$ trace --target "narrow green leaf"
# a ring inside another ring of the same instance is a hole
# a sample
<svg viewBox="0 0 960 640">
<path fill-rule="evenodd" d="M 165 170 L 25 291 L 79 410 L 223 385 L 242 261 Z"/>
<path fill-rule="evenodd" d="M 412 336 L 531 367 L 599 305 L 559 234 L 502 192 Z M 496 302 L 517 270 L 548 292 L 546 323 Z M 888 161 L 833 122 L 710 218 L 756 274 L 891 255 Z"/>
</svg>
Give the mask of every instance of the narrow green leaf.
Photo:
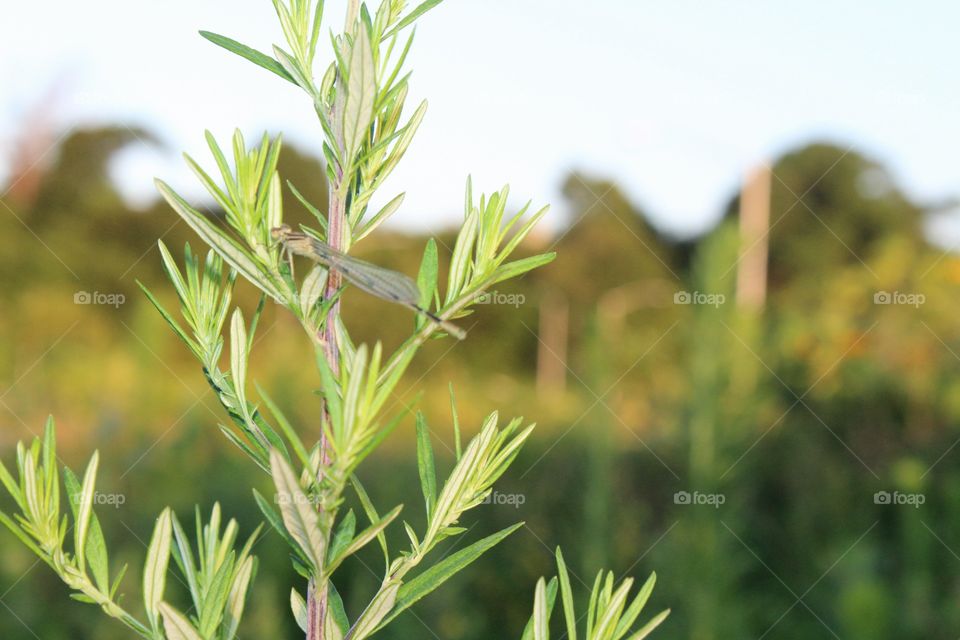
<svg viewBox="0 0 960 640">
<path fill-rule="evenodd" d="M 190 541 L 175 514 L 172 519 L 173 528 L 176 545 L 174 549 L 174 559 L 187 581 L 187 585 L 193 601 L 194 608 L 199 610 L 202 602 L 202 596 L 200 592 L 197 572 Z"/>
<path fill-rule="evenodd" d="M 6 514 L 0 510 L 0 522 L 10 530 L 29 550 L 49 564 L 50 563 L 46 553 L 38 547 L 34 541 Z"/>
<path fill-rule="evenodd" d="M 618 639 L 623 637 L 631 628 L 651 595 L 656 582 L 656 574 L 652 573 L 640 590 L 631 604 L 624 613 L 617 626 L 614 637 Z"/>
<path fill-rule="evenodd" d="M 415 554 L 420 550 L 420 541 L 416 533 L 410 525 L 406 522 L 404 522 L 405 531 L 411 544 L 411 548 Z"/>
<path fill-rule="evenodd" d="M 424 309 L 430 309 L 437 289 L 439 273 L 439 262 L 437 245 L 435 239 L 430 238 L 425 247 L 418 276 L 417 284 L 421 294 L 420 303 L 420 307 Z"/>
<path fill-rule="evenodd" d="M 413 23 L 424 14 L 441 3 L 444 0 L 425 0 L 406 16 L 402 19 L 384 35 L 384 40 Z"/>
<path fill-rule="evenodd" d="M 601 583 L 604 571 L 600 570 L 595 578 L 588 605 L 588 609 L 586 623 L 586 638 L 593 638 L 593 629 L 597 613 L 597 604 L 601 589 Z"/>
<path fill-rule="evenodd" d="M 432 513 L 433 506 L 436 500 L 437 485 L 434 455 L 430 439 L 430 432 L 422 412 L 417 411 L 416 420 L 417 442 L 417 457 L 419 473 L 423 495 L 425 500 L 426 512 L 428 519 Z"/>
<path fill-rule="evenodd" d="M 446 296 L 446 305 L 454 301 L 460 294 L 468 276 L 468 272 L 477 234 L 479 213 L 475 208 L 467 217 L 457 237 L 450 263 Z"/>
<path fill-rule="evenodd" d="M 129 567 L 125 562 L 120 568 L 110 587 L 109 592 L 109 598 L 114 599 L 117 592 L 124 578 Z"/>
<path fill-rule="evenodd" d="M 223 632 L 225 640 L 231 640 L 235 638 L 244 609 L 251 582 L 256 569 L 256 559 L 252 557 L 247 557 L 237 570 L 230 591 L 224 613 Z"/>
<path fill-rule="evenodd" d="M 397 582 L 383 584 L 380 590 L 361 615 L 351 630 L 349 636 L 353 640 L 361 640 L 373 634 L 381 625 L 394 608 L 400 586 Z"/>
<path fill-rule="evenodd" d="M 300 313 L 305 319 L 312 320 L 317 317 L 313 313 L 317 303 L 321 301 L 328 282 L 328 270 L 320 264 L 316 264 L 311 270 L 305 278 L 301 287 L 300 296 Z"/>
<path fill-rule="evenodd" d="M 455 396 L 452 382 L 448 384 L 450 398 L 452 417 L 454 429 L 456 457 L 458 461 L 462 456 L 461 433 L 458 414 L 456 407 Z"/>
<path fill-rule="evenodd" d="M 599 618 L 594 631 L 594 637 L 605 639 L 612 637 L 615 631 L 617 623 L 621 617 L 629 592 L 633 584 L 633 578 L 628 578 L 611 594 L 605 608 Z"/>
<path fill-rule="evenodd" d="M 87 539 L 90 526 L 92 510 L 95 495 L 95 486 L 99 457 L 98 452 L 94 452 L 85 473 L 75 520 L 75 553 L 78 566 L 82 573 L 85 569 L 85 563 Z"/>
<path fill-rule="evenodd" d="M 322 571 L 324 563 L 324 536 L 320 526 L 317 512 L 302 489 L 290 465 L 278 451 L 272 450 L 270 455 L 271 469 L 285 529 L 297 543 L 315 570 Z"/>
<path fill-rule="evenodd" d="M 428 102 L 424 99 L 402 130 L 396 136 L 396 142 L 393 146 L 388 159 L 384 164 L 380 166 L 378 173 L 377 184 L 385 180 L 393 171 L 405 154 L 426 114 L 428 106 Z"/>
<path fill-rule="evenodd" d="M 267 228 L 272 229 L 278 227 L 282 224 L 283 214 L 283 208 L 282 189 L 279 175 L 276 171 L 275 167 L 276 159 L 274 159 L 279 152 L 280 146 L 279 138 L 271 147 L 271 153 L 270 168 L 264 172 L 264 179 L 271 175 L 269 185 L 267 188 L 266 214 Z"/>
<path fill-rule="evenodd" d="M 232 583 L 231 580 L 234 572 L 235 554 L 232 550 L 227 560 L 220 565 L 207 588 L 203 602 L 199 612 L 198 631 L 204 637 L 211 637 L 219 626 L 224 614 Z"/>
<path fill-rule="evenodd" d="M 289 179 L 286 184 L 297 199 L 318 221 L 324 231 L 326 231 L 327 225 L 327 221 L 326 216 L 307 200 L 294 185 Z"/>
<path fill-rule="evenodd" d="M 260 439 L 261 435 L 266 441 L 265 452 L 271 447 L 278 450 L 287 460 L 290 460 L 289 453 L 283 440 L 269 424 L 265 420 L 258 410 L 254 409 L 251 416 L 252 422 L 255 427 L 248 430 Z"/>
<path fill-rule="evenodd" d="M 100 591 L 107 591 L 110 587 L 108 552 L 101 526 L 95 513 L 91 511 L 89 530 L 85 546 L 86 560 L 93 577 L 94 582 Z M 123 574 L 118 574 L 117 581 L 121 578 Z"/>
<path fill-rule="evenodd" d="M 354 538 L 346 548 L 333 559 L 325 570 L 328 576 L 348 557 L 358 551 L 376 537 L 380 536 L 384 530 L 399 514 L 402 509 L 402 505 L 399 505 L 380 520 L 371 525 Z"/>
<path fill-rule="evenodd" d="M 297 624 L 303 632 L 307 632 L 308 618 L 306 603 L 302 595 L 294 588 L 291 591 L 290 599 L 291 609 Z"/>
<path fill-rule="evenodd" d="M 232 316 L 230 331 L 230 354 L 231 372 L 233 379 L 233 387 L 239 403 L 239 409 L 247 420 L 248 424 L 252 423 L 246 401 L 245 388 L 248 356 L 247 345 L 246 325 L 240 308 L 236 308 Z"/>
<path fill-rule="evenodd" d="M 360 501 L 368 520 L 372 523 L 379 521 L 380 519 L 377 511 L 357 476 L 354 475 L 349 479 Z M 381 532 L 377 537 L 383 553 L 386 567 L 390 565 L 389 553 L 386 541 L 385 535 Z"/>
<path fill-rule="evenodd" d="M 350 628 L 350 623 L 345 611 L 344 605 L 341 597 L 333 582 L 328 580 L 327 584 L 328 612 L 331 614 L 326 618 L 335 624 L 341 633 L 341 637 L 346 635 Z"/>
<path fill-rule="evenodd" d="M 241 196 L 236 179 L 223 152 L 212 133 L 208 130 L 205 130 L 205 138 L 209 149 L 214 158 L 229 193 L 233 202 L 241 202 Z M 226 211 L 230 212 L 232 210 L 228 209 Z"/>
<path fill-rule="evenodd" d="M 159 302 L 144 284 L 138 280 L 135 281 L 151 303 L 175 333 L 188 347 L 198 358 L 203 356 L 198 346 L 193 340 L 180 326 L 178 322 L 173 317 Z"/>
<path fill-rule="evenodd" d="M 226 195 L 209 174 L 189 155 L 184 153 L 183 158 L 196 176 L 221 208 L 225 211 L 230 211 L 234 209 L 234 205 L 227 194 Z"/>
<path fill-rule="evenodd" d="M 544 628 L 549 632 L 549 621 L 552 616 L 552 612 L 555 604 L 558 587 L 558 582 L 556 577 L 555 577 L 545 584 L 544 599 L 546 606 L 546 624 Z M 536 604 L 536 594 L 535 597 L 535 609 L 528 622 L 521 637 L 521 640 L 534 640 L 537 613 Z"/>
<path fill-rule="evenodd" d="M 630 636 L 628 640 L 643 640 L 659 626 L 670 614 L 671 610 L 668 609 L 663 611 L 652 619 L 637 632 Z"/>
<path fill-rule="evenodd" d="M 549 640 L 549 620 L 547 612 L 546 595 L 546 585 L 544 580 L 541 576 L 536 585 L 534 605 L 533 622 L 534 620 L 533 631 L 534 640 Z"/>
<path fill-rule="evenodd" d="M 96 601 L 92 598 L 84 594 L 80 593 L 72 593 L 68 595 L 70 598 L 82 603 L 89 604 L 96 604 Z"/>
<path fill-rule="evenodd" d="M 556 560 L 558 567 L 558 575 L 562 602 L 567 631 L 567 639 L 572 640 L 577 640 L 575 615 L 572 592 L 568 571 L 561 550 L 557 546 L 556 553 Z"/>
<path fill-rule="evenodd" d="M 300 460 L 305 467 L 310 465 L 309 455 L 303 442 L 293 427 L 280 408 L 260 385 L 256 383 L 256 388 L 258 393 L 271 413 Z"/>
<path fill-rule="evenodd" d="M 55 427 L 53 417 L 49 416 L 46 422 L 43 437 L 43 445 L 42 449 L 44 485 L 47 505 L 51 513 L 59 513 L 59 485 L 57 468 Z"/>
<path fill-rule="evenodd" d="M 531 217 L 513 236 L 503 249 L 498 253 L 498 263 L 510 255 L 511 255 L 515 248 L 526 238 L 529 233 L 549 211 L 549 207 L 544 207 Z"/>
<path fill-rule="evenodd" d="M 401 206 L 405 198 L 405 194 L 401 193 L 381 208 L 375 215 L 370 218 L 356 234 L 355 238 L 355 242 L 364 238 L 378 226 L 394 214 Z"/>
<path fill-rule="evenodd" d="M 143 597 L 148 618 L 155 631 L 159 628 L 159 608 L 162 601 L 165 588 L 167 567 L 169 562 L 172 533 L 171 511 L 168 507 L 161 514 L 157 521 L 148 550 L 144 568 L 143 581 Z"/>
<path fill-rule="evenodd" d="M 222 433 L 226 436 L 228 440 L 240 449 L 246 454 L 265 472 L 270 473 L 268 462 L 260 452 L 256 451 L 236 433 L 233 429 L 221 424 L 219 427 Z"/>
<path fill-rule="evenodd" d="M 26 456 L 23 465 L 23 470 L 21 474 L 23 485 L 23 492 L 27 508 L 24 513 L 30 520 L 37 521 L 43 520 L 47 515 L 41 511 L 40 498 L 38 494 L 38 476 L 36 466 L 36 458 L 34 452 L 36 448 L 32 446 L 30 455 Z M 40 440 L 34 440 L 34 445 L 38 444 Z"/>
<path fill-rule="evenodd" d="M 267 55 L 227 37 L 207 31 L 199 31 L 200 35 L 215 44 L 242 57 L 292 83 L 297 84 L 293 78 L 283 67 L 279 62 Z"/>
<path fill-rule="evenodd" d="M 316 364 L 321 379 L 323 396 L 325 401 L 325 407 L 330 416 L 330 422 L 335 425 L 341 425 L 344 423 L 343 418 L 343 403 L 339 393 L 339 384 L 330 368 L 329 364 L 323 356 L 322 350 L 317 350 Z"/>
<path fill-rule="evenodd" d="M 338 625 L 334 617 L 329 615 L 323 618 L 323 636 L 324 640 L 343 640 L 345 636 L 343 630 Z"/>
<path fill-rule="evenodd" d="M 521 527 L 524 523 L 520 522 L 476 542 L 467 547 L 448 556 L 432 567 L 406 583 L 400 588 L 394 608 L 381 624 L 380 629 L 402 612 L 437 588 L 454 575 L 468 566 L 484 553 Z"/>
<path fill-rule="evenodd" d="M 252 283 L 274 299 L 282 302 L 285 297 L 269 276 L 265 274 L 247 250 L 216 227 L 203 215 L 191 206 L 162 181 L 156 180 L 156 186 L 168 203 L 194 231 L 232 267 Z"/>
<path fill-rule="evenodd" d="M 376 70 L 369 35 L 366 29 L 360 28 L 350 51 L 348 87 L 343 116 L 343 140 L 348 164 L 352 164 L 360 147 L 367 136 L 373 113 L 377 90 L 376 81 Z"/>
<path fill-rule="evenodd" d="M 167 640 L 204 640 L 189 621 L 178 611 L 166 603 L 159 604 L 159 610 L 163 617 L 163 625 Z"/>
<path fill-rule="evenodd" d="M 16 481 L 3 464 L 0 461 L 0 481 L 20 508 L 22 510 L 24 506 L 22 494 Z"/>
<path fill-rule="evenodd" d="M 345 549 L 346 549 L 354 537 L 356 529 L 356 518 L 352 508 L 338 525 L 329 546 L 328 555 L 328 561 L 336 557 Z"/>
<path fill-rule="evenodd" d="M 554 260 L 556 256 L 555 252 L 530 257 L 506 263 L 496 269 L 491 285 L 519 276 L 532 270 L 548 264 Z"/>
</svg>

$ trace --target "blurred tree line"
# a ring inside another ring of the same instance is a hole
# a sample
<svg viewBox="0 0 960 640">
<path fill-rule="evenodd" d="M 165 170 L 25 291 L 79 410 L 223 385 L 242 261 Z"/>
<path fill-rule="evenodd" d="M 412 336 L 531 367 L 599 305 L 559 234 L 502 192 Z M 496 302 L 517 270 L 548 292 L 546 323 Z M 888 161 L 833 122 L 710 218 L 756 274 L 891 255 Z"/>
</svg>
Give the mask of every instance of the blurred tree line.
<svg viewBox="0 0 960 640">
<path fill-rule="evenodd" d="M 500 292 L 464 322 L 469 341 L 432 343 L 414 365 L 393 409 L 420 407 L 452 449 L 447 384 L 453 382 L 462 423 L 470 427 L 497 404 L 540 423 L 537 436 L 497 491 L 523 497 L 523 504 L 488 504 L 471 537 L 522 518 L 528 526 L 445 591 L 424 601 L 389 637 L 517 638 L 530 608 L 535 577 L 550 571 L 552 547 L 564 543 L 582 594 L 601 564 L 623 573 L 660 575 L 654 605 L 675 610 L 658 637 L 697 640 L 737 637 L 956 638 L 960 618 L 960 447 L 960 335 L 960 260 L 929 242 L 923 230 L 930 211 L 903 192 L 886 169 L 868 157 L 826 142 L 791 150 L 771 164 L 766 303 L 761 307 L 737 304 L 737 276 L 746 246 L 739 229 L 740 196 L 733 195 L 717 228 L 694 240 L 677 240 L 657 229 L 614 183 L 574 173 L 563 184 L 569 220 L 535 242 L 557 249 L 558 261 Z M 124 496 L 123 505 L 100 507 L 115 562 L 132 562 L 127 585 L 135 585 L 151 519 L 167 503 L 185 516 L 196 501 L 206 510 L 216 499 L 250 531 L 259 521 L 240 474 L 258 475 L 217 432 L 223 416 L 193 363 L 140 293 L 136 280 L 167 293 L 155 247 L 158 237 L 176 250 L 201 244 L 164 204 L 134 210 L 110 180 L 111 162 L 130 144 L 156 144 L 147 131 L 110 128 L 73 131 L 30 176 L 15 173 L 0 200 L 0 425 L 0 454 L 9 462 L 15 441 L 37 434 L 47 413 L 57 416 L 65 463 L 76 466 L 98 447 L 103 455 L 101 491 Z M 0 533 L 0 638 L 121 638 L 124 634 L 86 605 L 64 601 L 66 592 L 5 533 Z M 318 384 L 291 319 L 268 307 L 259 336 L 263 346 L 251 368 L 306 430 L 317 428 L 311 392 Z M 287 637 L 298 637 L 287 613 L 289 562 L 268 539 L 257 547 L 263 563 L 247 633 L 271 638 L 277 617 L 287 620 Z M 367 474 L 366 486 L 385 501 L 417 502 L 412 427 L 408 419 Z M 413 317 L 360 293 L 347 296 L 346 313 L 358 339 L 397 342 Z M 358 245 L 360 256 L 414 274 L 426 238 L 392 231 Z M 311 202 L 326 202 L 320 161 L 287 145 L 279 169 Z M 359 560 L 341 590 L 351 611 L 375 581 Z M 310 214 L 288 196 L 286 219 L 307 222 Z M 884 504 L 885 496 L 918 495 L 923 505 Z M 238 303 L 255 306 L 254 292 L 240 288 Z M 437 234 L 441 248 L 453 246 L 452 232 Z"/>
</svg>

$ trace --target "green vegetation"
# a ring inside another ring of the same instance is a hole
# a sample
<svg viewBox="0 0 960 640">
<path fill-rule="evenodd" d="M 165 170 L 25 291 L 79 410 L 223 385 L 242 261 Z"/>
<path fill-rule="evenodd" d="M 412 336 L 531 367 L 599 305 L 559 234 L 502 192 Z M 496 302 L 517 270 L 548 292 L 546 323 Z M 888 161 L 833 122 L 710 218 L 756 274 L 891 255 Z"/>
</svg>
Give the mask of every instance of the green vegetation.
<svg viewBox="0 0 960 640">
<path fill-rule="evenodd" d="M 523 631 L 533 609 L 566 597 L 554 547 L 564 546 L 578 637 L 583 637 L 597 564 L 635 573 L 659 572 L 648 610 L 674 609 L 655 637 L 683 639 L 754 637 L 948 640 L 959 626 L 960 432 L 960 332 L 960 260 L 924 239 L 925 205 L 912 201 L 878 163 L 844 147 L 820 143 L 791 150 L 774 163 L 769 302 L 762 311 L 735 307 L 736 199 L 717 229 L 688 243 L 664 238 L 613 184 L 572 174 L 566 182 L 568 220 L 553 240 L 531 237 L 516 249 L 522 257 L 555 249 L 562 258 L 498 289 L 523 303 L 479 305 L 464 323 L 468 341 L 428 340 L 396 388 L 390 411 L 414 410 L 356 471 L 375 505 L 407 504 L 403 516 L 423 531 L 422 478 L 411 453 L 417 445 L 416 408 L 429 426 L 452 423 L 448 384 L 452 380 L 463 441 L 475 436 L 493 404 L 539 419 L 539 425 L 494 490 L 524 500 L 480 505 L 461 519 L 470 541 L 487 540 L 521 520 L 527 523 L 444 586 L 395 618 L 377 637 L 497 639 Z M 220 518 L 211 506 L 236 519 L 237 532 L 216 536 L 239 554 L 264 517 L 250 496 L 248 477 L 265 497 L 277 490 L 215 427 L 226 415 L 188 351 L 135 284 L 140 279 L 167 310 L 180 308 L 155 242 L 178 248 L 197 238 L 162 202 L 132 211 L 107 178 L 117 151 L 140 139 L 118 128 L 75 131 L 61 141 L 31 198 L 4 197 L 0 210 L 0 298 L 7 313 L 0 314 L 0 458 L 15 459 L 15 442 L 35 436 L 49 413 L 57 415 L 58 455 L 69 468 L 86 469 L 91 451 L 99 448 L 94 509 L 109 556 L 109 589 L 125 563 L 131 567 L 114 596 L 122 609 L 140 615 L 142 570 L 156 516 L 169 505 L 186 531 L 193 503 L 204 505 L 201 528 Z M 71 591 L 5 529 L 0 538 L 0 638 L 128 638 L 129 630 L 88 605 L 65 601 Z M 310 343 L 298 318 L 271 302 L 263 308 L 247 370 L 294 425 L 317 424 L 317 375 L 302 361 Z M 280 538 L 266 532 L 253 549 L 259 568 L 244 607 L 241 637 L 304 637 L 290 613 L 290 585 L 301 581 Z M 414 313 L 350 290 L 342 297 L 342 315 L 356 342 L 398 347 L 418 321 Z M 536 385 L 539 320 L 552 299 L 569 309 L 566 387 Z M 335 574 L 345 610 L 354 620 L 373 596 L 384 559 L 378 541 L 343 561 Z M 351 253 L 404 273 L 417 274 L 428 239 L 385 228 L 358 243 Z M 276 168 L 311 204 L 327 201 L 320 159 L 285 143 Z M 165 591 L 188 608 L 194 594 L 177 565 L 181 537 L 199 560 L 207 536 L 178 536 L 171 514 L 173 569 Z M 435 467 L 452 469 L 457 457 L 453 430 L 435 430 Z M 77 581 L 80 593 L 101 588 L 91 515 L 85 562 L 90 579 Z M 284 196 L 284 220 L 292 226 L 319 224 L 298 198 Z M 718 306 L 672 304 L 679 290 L 726 295 Z M 723 494 L 719 507 L 676 504 L 675 493 Z M 74 304 L 77 291 L 123 296 L 123 304 Z M 876 503 L 877 491 L 926 497 L 918 506 Z M 258 292 L 238 285 L 230 300 L 247 311 L 258 308 Z M 921 305 L 874 303 L 882 292 L 925 296 Z M 26 446 L 20 464 L 42 475 L 45 455 Z M 384 531 L 390 549 L 410 544 L 397 522 Z M 46 519 L 47 558 L 58 556 L 57 531 Z M 452 557 L 468 545 L 441 541 L 435 557 Z M 365 513 L 359 498 L 348 492 L 341 512 Z M 554 615 L 553 637 L 568 631 L 566 608 Z M 88 475 L 60 473 L 68 493 Z M 637 596 L 636 586 L 617 597 L 626 611 Z M 436 235 L 438 248 L 455 246 L 453 232 Z M 59 555 L 60 570 L 71 573 L 77 558 Z M 438 273 L 449 270 L 448 252 L 438 250 Z M 211 200 L 205 209 L 222 221 L 225 213 Z M 0 510 L 20 509 L 11 497 Z M 624 583 L 615 574 L 609 594 Z"/>
<path fill-rule="evenodd" d="M 202 260 L 186 243 L 181 266 L 161 238 L 158 246 L 164 271 L 177 297 L 178 315 L 142 283 L 144 294 L 193 356 L 232 425 L 220 425 L 220 432 L 272 480 L 271 501 L 254 487 L 251 495 L 265 522 L 287 548 L 296 578 L 290 591 L 291 616 L 308 640 L 362 640 L 376 634 L 524 524 L 518 522 L 452 552 L 448 545 L 471 531 L 461 523 L 468 512 L 493 498 L 495 485 L 515 460 L 535 427 L 516 417 L 502 425 L 496 411 L 485 416 L 475 434 L 463 443 L 457 407 L 451 393 L 455 459 L 446 481 L 439 481 L 430 428 L 423 413 L 416 414 L 416 460 L 426 514 L 422 530 L 402 519 L 407 541 L 398 545 L 385 534 L 403 510 L 402 503 L 385 512 L 367 492 L 357 472 L 409 412 L 392 402 L 403 374 L 428 339 L 467 336 L 454 322 L 466 319 L 493 287 L 552 262 L 552 251 L 518 258 L 513 255 L 548 210 L 507 212 L 509 188 L 476 198 L 468 178 L 463 223 L 455 238 L 442 285 L 437 243 L 432 238 L 423 250 L 416 282 L 401 273 L 346 254 L 401 207 L 402 193 L 377 210 L 369 203 L 406 151 L 427 108 L 424 102 L 408 118 L 404 116 L 409 74 L 401 73 L 413 38 L 405 30 L 440 1 L 428 0 L 409 9 L 403 0 L 383 0 L 375 10 L 350 0 L 343 32 L 332 36 L 333 60 L 317 84 L 314 59 L 321 40 L 324 0 L 273 0 L 288 50 L 275 46 L 271 57 L 221 35 L 201 31 L 203 37 L 296 85 L 307 94 L 321 124 L 328 200 L 324 214 L 289 182 L 288 190 L 316 219 L 294 232 L 284 219 L 284 184 L 277 170 L 282 144 L 266 135 L 251 149 L 238 130 L 232 141 L 232 164 L 209 131 L 206 138 L 218 172 L 209 172 L 188 155 L 185 159 L 218 207 L 218 215 L 203 214 L 160 179 L 156 184 L 163 198 L 210 249 Z M 222 531 L 219 502 L 205 526 L 198 510 L 193 544 L 169 506 L 157 517 L 142 565 L 142 618 L 121 606 L 125 564 L 112 579 L 103 525 L 95 514 L 99 453 L 94 453 L 81 482 L 65 465 L 63 474 L 70 514 L 63 509 L 53 420 L 29 448 L 18 442 L 16 475 L 0 464 L 0 480 L 17 505 L 13 518 L 0 511 L 0 522 L 63 581 L 75 600 L 94 605 L 146 640 L 230 640 L 237 637 L 257 568 L 258 526 L 239 550 L 234 547 L 239 527 L 232 519 Z M 311 435 L 305 435 L 261 386 L 252 394 L 248 377 L 258 329 L 267 302 L 291 314 L 313 352 L 301 365 L 286 363 L 295 372 L 314 360 L 320 388 L 297 399 L 297 407 L 312 401 L 317 413 Z M 654 584 L 652 577 L 627 608 L 631 578 L 615 588 L 612 571 L 591 590 L 586 636 L 591 640 L 641 640 L 668 616 L 668 609 L 634 630 Z M 341 297 L 351 286 L 416 313 L 411 332 L 393 348 L 356 341 L 340 312 Z M 372 592 L 359 610 L 348 612 L 342 596 L 349 593 L 338 570 L 367 546 L 379 546 L 384 558 Z M 557 583 L 551 581 L 550 596 L 541 578 L 524 638 L 547 640 Z M 557 550 L 568 634 L 573 633 L 574 609 L 568 575 Z M 238 279 L 251 285 L 260 298 L 252 314 L 232 298 Z M 125 295 L 76 292 L 74 303 L 122 305 Z M 174 575 L 189 593 L 180 599 L 168 586 Z M 296 275 L 294 255 L 308 258 L 306 274 Z M 248 473 L 231 484 L 255 483 Z M 345 506 L 351 497 L 361 508 Z"/>
<path fill-rule="evenodd" d="M 766 310 L 748 315 L 731 306 L 673 306 L 676 290 L 731 290 L 731 228 L 722 227 L 694 243 L 677 245 L 660 238 L 610 185 L 587 182 L 608 207 L 593 204 L 576 176 L 568 189 L 571 226 L 554 248 L 564 257 L 502 290 L 524 296 L 525 304 L 478 306 L 465 343 L 429 342 L 408 371 L 416 385 L 398 385 L 396 409 L 419 401 L 428 425 L 449 420 L 448 381 L 453 380 L 464 437 L 481 423 L 492 399 L 516 412 L 541 416 L 540 425 L 498 487 L 500 494 L 524 494 L 522 506 L 483 504 L 480 518 L 464 521 L 478 540 L 523 519 L 507 550 L 495 548 L 458 579 L 394 620 L 382 637 L 417 637 L 429 626 L 441 637 L 496 638 L 502 629 L 523 629 L 534 601 L 530 587 L 540 575 L 551 575 L 553 545 L 567 547 L 573 594 L 584 596 L 596 558 L 614 567 L 656 568 L 661 578 L 649 607 L 675 609 L 660 637 L 691 638 L 705 628 L 720 636 L 763 633 L 790 609 L 768 636 L 806 638 L 828 634 L 818 617 L 842 637 L 945 638 L 958 626 L 955 528 L 960 521 L 956 448 L 960 395 L 954 352 L 960 352 L 956 258 L 922 240 L 923 208 L 896 189 L 862 191 L 863 173 L 883 179 L 871 161 L 851 152 L 842 179 L 816 181 L 845 151 L 820 144 L 788 153 L 803 170 L 774 169 L 797 195 L 818 184 L 817 206 L 830 206 L 838 219 L 857 218 L 869 206 L 894 212 L 857 259 L 833 250 L 867 234 L 853 221 L 837 240 L 800 204 L 786 215 L 795 231 L 773 238 L 773 246 L 806 241 L 810 248 L 784 264 L 785 249 L 771 249 L 771 271 L 791 275 L 775 281 Z M 59 416 L 60 457 L 77 469 L 95 446 L 116 465 L 99 464 L 97 490 L 126 500 L 96 505 L 113 570 L 130 563 L 129 590 L 134 592 L 154 518 L 168 503 L 183 515 L 193 503 L 220 504 L 248 536 L 262 519 L 240 478 L 251 468 L 212 428 L 223 416 L 188 355 L 134 284 L 140 278 L 168 308 L 175 305 L 153 239 L 178 247 L 194 237 L 184 224 L 171 226 L 170 210 L 159 203 L 145 211 L 130 211 L 107 180 L 107 167 L 121 137 L 114 130 L 87 130 L 67 136 L 32 202 L 6 202 L 77 275 L 77 279 L 11 216 L 0 216 L 0 260 L 8 283 L 0 293 L 10 313 L 0 316 L 6 461 L 16 440 L 28 438 L 49 412 Z M 67 592 L 8 535 L 0 554 L 3 602 L 20 617 L 0 616 L 0 636 L 31 637 L 21 620 L 42 637 L 126 638 L 125 630 L 80 604 L 63 605 Z M 315 404 L 297 402 L 316 386 L 316 379 L 288 367 L 304 349 L 297 322 L 268 303 L 249 369 L 296 425 L 315 421 Z M 406 419 L 360 472 L 377 503 L 410 503 L 421 482 L 407 454 L 415 444 L 414 420 Z M 569 293 L 568 387 L 536 392 L 538 309 L 544 296 Z M 250 633 L 273 633 L 289 606 L 288 558 L 273 545 L 260 543 L 260 569 L 244 614 Z M 601 428 L 609 431 L 613 449 L 601 452 L 609 495 L 604 537 L 585 524 L 584 487 L 595 486 L 586 451 Z M 359 256 L 414 274 L 426 239 L 385 232 L 358 245 Z M 362 294 L 343 297 L 344 317 L 361 343 L 381 335 L 378 318 L 386 313 L 415 321 L 407 312 Z M 345 610 L 361 611 L 380 550 L 374 546 L 341 565 Z M 695 510 L 673 504 L 674 492 L 715 487 L 728 498 L 719 509 Z M 286 144 L 277 163 L 283 175 L 308 175 L 322 165 Z M 925 494 L 919 508 L 876 505 L 875 491 Z M 77 290 L 124 294 L 121 306 L 73 304 Z M 923 293 L 920 306 L 873 304 L 876 291 Z M 435 441 L 437 466 L 452 462 L 454 443 L 450 433 Z M 308 223 L 311 214 L 291 199 L 284 219 Z M 90 186 L 71 208 L 65 203 L 79 174 Z M 658 254 L 659 261 L 625 238 L 624 223 Z M 385 344 L 400 344 L 402 322 L 383 327 Z M 255 309 L 258 297 L 238 287 L 234 302 Z M 602 325 L 593 317 L 597 308 L 626 311 L 608 314 Z M 575 551 L 592 547 L 589 564 Z M 300 633 L 291 620 L 283 637 Z M 387 530 L 392 545 L 406 538 Z"/>
</svg>

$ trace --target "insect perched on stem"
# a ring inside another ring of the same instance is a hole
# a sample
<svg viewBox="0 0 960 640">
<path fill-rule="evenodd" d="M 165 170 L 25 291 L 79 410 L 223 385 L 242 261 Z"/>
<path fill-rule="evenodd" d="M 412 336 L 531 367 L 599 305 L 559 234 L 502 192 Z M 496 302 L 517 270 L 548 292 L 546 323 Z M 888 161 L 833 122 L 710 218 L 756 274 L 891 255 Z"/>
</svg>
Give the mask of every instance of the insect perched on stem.
<svg viewBox="0 0 960 640">
<path fill-rule="evenodd" d="M 415 281 L 405 274 L 378 266 L 369 262 L 349 256 L 304 233 L 293 231 L 289 226 L 284 224 L 271 230 L 272 237 L 281 242 L 286 250 L 292 253 L 309 258 L 339 273 L 348 281 L 367 293 L 384 300 L 405 306 L 422 314 L 458 340 L 463 340 L 467 335 L 462 329 L 420 306 L 420 291 Z"/>
</svg>

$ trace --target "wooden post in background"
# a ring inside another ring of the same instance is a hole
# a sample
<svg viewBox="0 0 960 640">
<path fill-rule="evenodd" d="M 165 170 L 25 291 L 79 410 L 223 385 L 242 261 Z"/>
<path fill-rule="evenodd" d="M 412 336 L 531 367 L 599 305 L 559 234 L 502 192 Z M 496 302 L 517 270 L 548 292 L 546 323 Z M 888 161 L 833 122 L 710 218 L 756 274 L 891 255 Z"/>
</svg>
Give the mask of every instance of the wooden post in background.
<svg viewBox="0 0 960 640">
<path fill-rule="evenodd" d="M 747 174 L 741 194 L 739 218 L 741 246 L 741 258 L 738 266 L 736 300 L 739 307 L 757 309 L 762 308 L 765 303 L 767 288 L 767 272 L 769 240 L 768 236 L 770 212 L 771 186 L 771 170 L 768 165 L 762 164 Z"/>
<path fill-rule="evenodd" d="M 569 305 L 564 295 L 554 291 L 548 291 L 539 304 L 539 334 L 536 383 L 538 396 L 562 393 L 565 389 L 569 315 Z"/>
</svg>

